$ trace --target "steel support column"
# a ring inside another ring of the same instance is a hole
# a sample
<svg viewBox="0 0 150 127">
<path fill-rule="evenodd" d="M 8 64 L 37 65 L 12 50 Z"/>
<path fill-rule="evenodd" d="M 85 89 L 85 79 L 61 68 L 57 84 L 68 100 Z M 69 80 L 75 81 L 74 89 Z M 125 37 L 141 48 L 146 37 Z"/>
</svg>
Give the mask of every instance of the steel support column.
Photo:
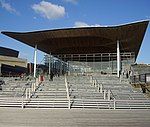
<svg viewBox="0 0 150 127">
<path fill-rule="evenodd" d="M 102 72 L 102 54 L 101 52 L 100 61 L 101 61 L 100 64 L 101 68 L 101 72 Z M 100 73 L 100 74 L 101 74 L 102 73 Z"/>
<path fill-rule="evenodd" d="M 110 63 L 111 65 L 110 54 L 109 52 L 108 58 L 109 56 L 108 60 L 109 58 L 109 73 L 111 73 L 111 68 L 110 70 L 111 66 Z"/>
<path fill-rule="evenodd" d="M 49 60 L 48 64 L 49 62 L 49 76 L 51 73 L 51 54 L 50 52 L 48 59 L 49 57 L 48 61 Z"/>
<path fill-rule="evenodd" d="M 69 61 L 67 61 L 67 71 L 69 72 L 70 71 L 69 66 Z"/>
<path fill-rule="evenodd" d="M 36 70 L 37 58 L 37 45 L 35 45 L 34 54 L 34 78 L 36 78 Z"/>
<path fill-rule="evenodd" d="M 63 60 L 62 62 L 62 58 L 61 56 L 60 63 L 60 75 L 62 75 L 62 68 L 63 70 L 62 66 Z"/>
<path fill-rule="evenodd" d="M 2 75 L 1 70 L 1 62 L 0 65 L 0 77 Z"/>
<path fill-rule="evenodd" d="M 121 69 L 120 62 L 121 64 L 120 59 L 120 49 L 119 40 L 117 40 L 117 76 L 119 79 L 120 75 L 120 71 Z"/>
</svg>

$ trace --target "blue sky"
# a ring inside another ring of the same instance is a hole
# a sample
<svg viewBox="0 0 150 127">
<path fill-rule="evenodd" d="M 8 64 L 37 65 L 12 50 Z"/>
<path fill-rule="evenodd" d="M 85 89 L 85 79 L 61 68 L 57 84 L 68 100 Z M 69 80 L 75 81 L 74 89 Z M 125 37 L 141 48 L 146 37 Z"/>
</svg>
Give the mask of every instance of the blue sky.
<svg viewBox="0 0 150 127">
<path fill-rule="evenodd" d="M 99 26 L 103 25 L 103 26 L 123 24 L 140 20 L 150 19 L 150 0 L 44 0 L 46 1 L 38 0 L 0 0 L 0 31 L 15 31 L 22 32 L 40 30 L 59 28 L 85 26 Z M 33 62 L 33 55 L 34 49 L 22 43 L 8 37 L 4 35 L 0 34 L 0 46 L 11 48 L 20 51 L 19 57 L 28 59 L 29 62 Z M 150 55 L 149 57 L 150 51 L 150 27 L 148 27 L 147 31 L 142 44 L 137 60 L 138 63 L 150 63 Z M 43 57 L 43 52 L 38 51 L 38 62 L 42 61 Z"/>
</svg>

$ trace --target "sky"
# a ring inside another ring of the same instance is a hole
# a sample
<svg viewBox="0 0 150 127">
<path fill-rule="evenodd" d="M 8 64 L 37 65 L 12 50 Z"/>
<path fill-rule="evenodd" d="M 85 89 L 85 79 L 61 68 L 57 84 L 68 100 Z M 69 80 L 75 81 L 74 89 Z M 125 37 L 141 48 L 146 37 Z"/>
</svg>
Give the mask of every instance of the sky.
<svg viewBox="0 0 150 127">
<path fill-rule="evenodd" d="M 150 19 L 150 0 L 0 0 L 0 31 L 26 32 L 40 30 L 45 30 L 59 28 L 77 27 L 90 26 L 103 26 L 116 25 L 133 22 L 137 21 L 142 20 Z M 34 49 L 27 45 L 8 37 L 4 35 L 0 34 L 0 46 L 14 49 L 19 51 L 19 57 L 24 58 L 28 60 L 28 62 L 33 62 L 33 57 Z M 147 29 L 136 63 L 150 63 L 150 24 Z M 42 63 L 44 53 L 38 50 L 38 63 Z"/>
</svg>

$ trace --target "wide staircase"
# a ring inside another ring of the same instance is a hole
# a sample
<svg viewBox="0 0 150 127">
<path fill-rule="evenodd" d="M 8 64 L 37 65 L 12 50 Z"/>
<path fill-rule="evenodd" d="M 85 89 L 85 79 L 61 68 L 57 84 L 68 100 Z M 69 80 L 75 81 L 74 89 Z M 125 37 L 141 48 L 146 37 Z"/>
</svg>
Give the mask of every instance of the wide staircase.
<svg viewBox="0 0 150 127">
<path fill-rule="evenodd" d="M 13 78 L 10 80 L 5 80 L 5 84 L 2 85 L 2 89 L 0 92 L 0 107 L 13 107 L 32 108 L 68 108 L 68 101 L 66 93 L 66 88 L 64 82 L 64 77 L 60 77 L 58 78 L 54 78 L 54 81 L 50 81 L 48 80 L 41 82 L 33 81 L 35 80 L 29 81 L 23 81 L 17 80 L 14 78 Z"/>
<path fill-rule="evenodd" d="M 54 77 L 54 81 L 49 81 L 47 80 L 42 82 L 37 89 L 33 95 L 31 96 L 30 101 L 28 104 L 24 105 L 24 107 L 29 108 L 68 108 L 68 104 L 67 95 L 66 89 L 64 83 L 64 77 L 60 77 L 58 78 L 59 77 L 55 78 Z"/>
<path fill-rule="evenodd" d="M 103 88 L 106 89 L 110 89 L 113 96 L 113 99 L 115 104 L 115 108 L 118 109 L 149 109 L 150 107 L 150 98 L 147 97 L 146 94 L 143 94 L 141 89 L 137 89 L 133 87 L 129 83 L 128 79 L 122 77 L 121 79 L 118 78 L 114 75 L 115 76 L 111 75 L 94 75 L 94 76 L 97 80 L 103 84 Z"/>
<path fill-rule="evenodd" d="M 95 83 L 91 80 L 90 82 L 90 76 L 68 76 L 69 87 L 69 91 L 72 104 L 71 102 L 71 108 L 96 108 L 100 109 L 102 108 L 104 109 L 111 108 L 110 105 L 111 107 L 110 103 L 112 103 L 108 100 L 110 99 L 106 99 L 106 95 L 104 95 L 103 91 L 100 90 L 100 88 L 96 87 L 96 83 L 94 84 Z"/>
<path fill-rule="evenodd" d="M 26 89 L 29 89 L 30 87 L 30 83 L 26 81 L 22 81 L 17 79 L 19 78 L 15 78 L 11 77 L 12 78 L 6 78 L 0 79 L 4 81 L 4 82 L 5 83 L 1 84 L 0 97 L 0 107 L 21 107 L 22 105 L 22 98 L 26 97 L 25 96 Z"/>
<path fill-rule="evenodd" d="M 2 90 L 0 90 L 0 107 L 5 107 L 36 108 L 70 108 L 68 109 L 75 108 L 82 108 L 105 109 L 150 109 L 150 99 L 146 95 L 142 93 L 142 90 L 136 89 L 129 84 L 128 79 L 124 78 L 125 77 L 118 78 L 114 75 L 109 75 L 91 74 L 87 75 L 78 74 L 80 75 L 62 76 L 58 77 L 54 77 L 54 81 L 50 81 L 47 79 L 44 80 L 46 81 L 40 82 L 37 80 L 23 81 L 19 79 L 13 78 L 2 78 L 6 82 L 1 85 Z"/>
</svg>

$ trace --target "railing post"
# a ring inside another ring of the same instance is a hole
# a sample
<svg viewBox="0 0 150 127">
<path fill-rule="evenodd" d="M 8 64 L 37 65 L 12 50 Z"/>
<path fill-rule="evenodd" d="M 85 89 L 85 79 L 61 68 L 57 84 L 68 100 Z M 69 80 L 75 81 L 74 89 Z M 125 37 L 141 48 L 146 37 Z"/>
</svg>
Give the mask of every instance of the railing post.
<svg viewBox="0 0 150 127">
<path fill-rule="evenodd" d="M 100 87 L 98 82 L 98 92 L 100 92 Z"/>
<path fill-rule="evenodd" d="M 114 109 L 116 109 L 116 101 L 114 97 Z"/>
<path fill-rule="evenodd" d="M 22 108 L 24 108 L 24 100 L 22 95 Z"/>
<path fill-rule="evenodd" d="M 93 79 L 92 84 L 94 87 L 94 83 L 95 83 Z"/>
<path fill-rule="evenodd" d="M 28 89 L 26 89 L 26 100 L 28 97 Z"/>
<path fill-rule="evenodd" d="M 36 81 L 35 82 L 37 87 L 39 85 L 38 80 L 38 78 L 36 78 Z"/>
<path fill-rule="evenodd" d="M 104 90 L 104 101 L 106 98 L 106 90 Z"/>
<path fill-rule="evenodd" d="M 102 84 L 100 84 L 100 92 L 101 94 L 103 90 L 102 89 Z"/>
<path fill-rule="evenodd" d="M 36 84 L 34 82 L 34 93 L 36 89 Z"/>
<path fill-rule="evenodd" d="M 90 78 L 90 83 L 92 83 L 93 79 L 91 75 Z"/>
<path fill-rule="evenodd" d="M 34 90 L 34 84 L 32 82 L 31 89 L 32 87 L 32 93 Z"/>
<path fill-rule="evenodd" d="M 108 90 L 108 100 L 110 100 L 110 90 Z"/>
<path fill-rule="evenodd" d="M 95 81 L 95 87 L 99 86 L 98 85 L 98 83 L 96 79 Z"/>
<path fill-rule="evenodd" d="M 68 100 L 68 109 L 70 109 L 70 97 Z"/>
<path fill-rule="evenodd" d="M 29 90 L 29 99 L 31 95 L 31 93 L 30 88 L 28 88 Z"/>
</svg>

